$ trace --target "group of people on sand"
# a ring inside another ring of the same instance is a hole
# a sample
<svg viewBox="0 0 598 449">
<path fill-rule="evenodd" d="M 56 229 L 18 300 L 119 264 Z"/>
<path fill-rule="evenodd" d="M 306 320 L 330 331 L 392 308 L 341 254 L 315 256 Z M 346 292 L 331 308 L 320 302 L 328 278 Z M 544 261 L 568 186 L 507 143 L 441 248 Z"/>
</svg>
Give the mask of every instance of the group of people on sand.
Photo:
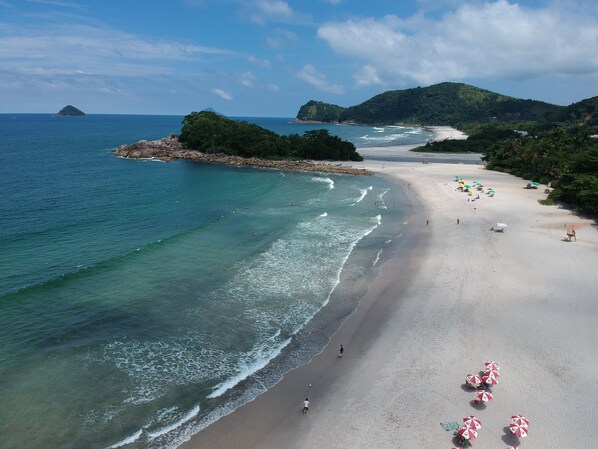
<svg viewBox="0 0 598 449">
<path fill-rule="evenodd" d="M 302 411 L 303 415 L 307 415 L 308 414 L 309 406 L 309 398 L 308 400 L 307 396 L 303 402 L 303 407 Z M 338 358 L 343 358 L 344 352 L 344 348 L 342 344 L 340 346 Z M 309 388 L 310 387 L 313 385 L 309 384 Z"/>
</svg>

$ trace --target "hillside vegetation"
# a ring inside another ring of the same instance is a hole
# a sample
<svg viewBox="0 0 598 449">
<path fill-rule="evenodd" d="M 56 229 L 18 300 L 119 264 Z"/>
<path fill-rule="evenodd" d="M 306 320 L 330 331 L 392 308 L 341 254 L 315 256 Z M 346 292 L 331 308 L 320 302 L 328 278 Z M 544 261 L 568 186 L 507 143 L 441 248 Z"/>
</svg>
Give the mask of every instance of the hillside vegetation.
<svg viewBox="0 0 598 449">
<path fill-rule="evenodd" d="M 306 120 L 328 122 L 346 122 L 364 124 L 390 124 L 397 123 L 427 125 L 447 125 L 459 128 L 468 123 L 535 122 L 543 123 L 548 121 L 550 117 L 556 117 L 564 113 L 564 107 L 533 100 L 517 99 L 465 84 L 445 82 L 427 87 L 388 91 L 378 95 L 358 105 L 346 108 L 315 101 L 311 101 L 301 107 L 297 115 L 297 120 Z"/>
<path fill-rule="evenodd" d="M 567 107 L 555 116 L 551 117 L 552 121 L 567 124 L 592 127 L 596 133 L 598 130 L 598 95 L 573 104 Z"/>
<path fill-rule="evenodd" d="M 334 122 L 338 121 L 338 118 L 344 108 L 334 105 L 312 100 L 301 107 L 297 115 L 297 118 L 301 117 L 301 121 Z"/>
<path fill-rule="evenodd" d="M 487 168 L 510 173 L 528 180 L 550 183 L 554 189 L 548 198 L 554 201 L 561 201 L 575 206 L 584 211 L 598 214 L 598 139 L 590 137 L 590 127 L 565 127 L 558 126 L 551 129 L 539 131 L 528 136 L 519 136 L 503 140 L 487 148 L 484 157 L 487 162 Z"/>
<path fill-rule="evenodd" d="M 297 134 L 285 136 L 280 136 L 275 133 L 245 121 L 236 121 L 215 113 L 207 111 L 189 113 L 183 120 L 183 125 L 179 141 L 187 147 L 205 153 L 218 153 L 239 156 L 246 158 L 255 157 L 266 159 L 302 159 L 325 160 L 346 160 L 359 161 L 363 160 L 352 143 L 331 135 L 325 130 L 306 131 L 302 137 Z"/>
</svg>

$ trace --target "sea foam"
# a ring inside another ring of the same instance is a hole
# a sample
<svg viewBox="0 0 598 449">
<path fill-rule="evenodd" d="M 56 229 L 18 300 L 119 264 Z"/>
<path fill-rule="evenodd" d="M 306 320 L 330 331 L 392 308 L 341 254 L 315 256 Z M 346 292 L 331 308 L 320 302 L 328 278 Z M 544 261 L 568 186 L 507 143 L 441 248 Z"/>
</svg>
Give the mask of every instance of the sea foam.
<svg viewBox="0 0 598 449">
<path fill-rule="evenodd" d="M 107 447 L 106 449 L 113 449 L 127 445 L 133 443 L 138 440 L 141 436 L 143 432 L 143 430 L 142 429 L 116 443 L 112 445 Z"/>
<path fill-rule="evenodd" d="M 213 392 L 206 397 L 212 399 L 222 395 L 228 390 L 247 378 L 267 365 L 273 359 L 290 343 L 291 339 L 289 337 L 273 348 L 265 343 L 258 345 L 243 358 L 254 359 L 251 364 L 245 366 L 242 360 L 238 374 L 228 379 L 215 387 Z M 280 334 L 280 330 L 268 341 L 273 342 Z"/>
<path fill-rule="evenodd" d="M 329 189 L 334 189 L 335 185 L 334 181 L 332 179 L 328 178 L 316 177 L 312 177 L 312 181 L 327 183 L 329 187 Z"/>
<path fill-rule="evenodd" d="M 168 433 L 176 429 L 192 419 L 197 416 L 200 410 L 199 404 L 197 405 L 180 419 L 173 423 L 154 432 L 148 432 L 148 436 L 150 441 Z"/>
</svg>

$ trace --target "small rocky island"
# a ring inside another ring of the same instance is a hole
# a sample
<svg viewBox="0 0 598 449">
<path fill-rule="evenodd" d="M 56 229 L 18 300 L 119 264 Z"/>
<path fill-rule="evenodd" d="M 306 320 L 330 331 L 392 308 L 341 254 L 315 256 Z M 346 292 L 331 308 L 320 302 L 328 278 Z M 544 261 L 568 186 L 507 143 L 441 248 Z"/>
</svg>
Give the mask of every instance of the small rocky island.
<svg viewBox="0 0 598 449">
<path fill-rule="evenodd" d="M 355 175 L 371 175 L 372 173 L 364 169 L 359 169 L 338 163 L 326 162 L 316 162 L 305 160 L 273 160 L 254 157 L 247 158 L 219 153 L 206 153 L 184 147 L 177 135 L 171 135 L 159 140 L 152 141 L 142 140 L 130 145 L 122 145 L 113 151 L 114 156 L 130 159 L 142 159 L 168 162 L 178 159 L 184 159 L 206 163 L 217 164 L 239 167 L 249 167 L 296 171 L 319 172 Z"/>
<path fill-rule="evenodd" d="M 331 135 L 325 130 L 316 130 L 306 131 L 303 136 L 296 135 L 280 136 L 273 132 L 244 121 L 236 121 L 209 111 L 191 113 L 184 118 L 180 136 L 172 135 L 156 141 L 143 140 L 131 145 L 123 145 L 112 152 L 119 157 L 134 159 L 150 159 L 168 162 L 177 159 L 187 159 L 206 163 L 285 170 L 319 172 L 359 175 L 367 175 L 372 174 L 364 169 L 357 169 L 341 163 L 331 161 L 363 161 L 352 143 Z"/>
<path fill-rule="evenodd" d="M 84 112 L 75 107 L 71 105 L 67 105 L 58 112 L 57 115 L 62 116 L 82 116 L 86 115 Z"/>
</svg>

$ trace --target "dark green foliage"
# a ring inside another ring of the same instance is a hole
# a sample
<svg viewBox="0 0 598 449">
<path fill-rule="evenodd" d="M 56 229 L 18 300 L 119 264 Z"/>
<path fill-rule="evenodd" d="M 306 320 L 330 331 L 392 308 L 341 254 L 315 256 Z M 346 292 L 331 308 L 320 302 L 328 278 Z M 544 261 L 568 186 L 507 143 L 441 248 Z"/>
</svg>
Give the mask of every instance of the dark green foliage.
<svg viewBox="0 0 598 449">
<path fill-rule="evenodd" d="M 550 199 L 569 203 L 587 212 L 598 213 L 598 139 L 590 138 L 590 127 L 577 127 L 571 128 L 555 127 L 548 130 L 543 130 L 529 136 L 506 140 L 497 143 L 488 149 L 485 156 L 489 169 L 504 171 L 529 180 L 536 180 L 543 183 L 551 182 L 554 189 L 550 195 Z"/>
<path fill-rule="evenodd" d="M 335 136 L 331 136 L 326 130 L 307 131 L 303 137 L 298 135 L 282 136 L 253 124 L 243 121 L 236 121 L 208 111 L 190 113 L 184 118 L 182 130 L 179 140 L 188 147 L 206 153 L 220 153 L 239 156 L 247 158 L 254 157 L 276 159 L 292 159 L 297 158 L 319 160 L 347 160 L 362 161 L 362 157 L 357 153 L 354 145 Z"/>
<path fill-rule="evenodd" d="M 339 117 L 344 108 L 336 105 L 324 103 L 322 102 L 311 100 L 300 108 L 296 118 L 302 121 L 315 121 L 328 123 L 331 122 L 339 122 Z"/>
<path fill-rule="evenodd" d="M 378 95 L 361 104 L 344 109 L 334 105 L 312 101 L 301 107 L 296 118 L 306 120 L 331 121 L 326 118 L 331 108 L 341 112 L 336 121 L 366 124 L 388 124 L 399 123 L 425 125 L 449 125 L 459 128 L 468 123 L 495 123 L 536 121 L 543 123 L 550 117 L 560 113 L 566 108 L 537 101 L 519 99 L 502 95 L 465 84 L 445 82 L 427 87 L 389 91 Z"/>
<path fill-rule="evenodd" d="M 548 117 L 551 121 L 574 125 L 591 127 L 595 134 L 598 130 L 598 96 L 596 96 L 573 104 L 565 108 L 564 110 L 557 114 L 553 114 Z"/>
<path fill-rule="evenodd" d="M 362 160 L 362 157 L 354 158 L 355 148 L 353 144 L 347 141 L 344 141 L 338 137 L 330 135 L 327 130 L 321 129 L 322 130 L 305 131 L 303 139 L 303 144 L 300 146 L 301 150 L 298 156 L 303 158 L 312 159 L 339 160 Z M 313 157 L 314 153 L 319 157 Z"/>
</svg>

